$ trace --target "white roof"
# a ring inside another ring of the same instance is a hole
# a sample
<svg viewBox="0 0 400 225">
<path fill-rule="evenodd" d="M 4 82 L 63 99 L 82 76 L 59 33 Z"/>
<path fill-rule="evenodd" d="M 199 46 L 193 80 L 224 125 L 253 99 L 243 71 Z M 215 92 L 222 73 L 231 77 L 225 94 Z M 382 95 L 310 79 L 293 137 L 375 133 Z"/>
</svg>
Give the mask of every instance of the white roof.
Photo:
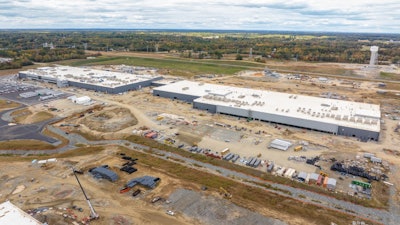
<svg viewBox="0 0 400 225">
<path fill-rule="evenodd" d="M 24 225 L 42 225 L 42 223 L 37 220 L 19 208 L 10 202 L 8 201 L 1 204 L 0 205 L 0 225 L 9 225 L 13 224 Z"/>
<path fill-rule="evenodd" d="M 272 141 L 269 146 L 273 148 L 277 148 L 276 149 L 287 151 L 286 150 L 293 144 L 291 143 L 290 142 L 278 139 L 276 139 Z"/>
<path fill-rule="evenodd" d="M 87 68 L 72 67 L 66 66 L 59 66 L 57 67 L 43 67 L 35 69 L 31 69 L 26 71 L 20 71 L 20 73 L 24 73 L 29 74 L 35 76 L 42 76 L 42 78 L 64 80 L 72 81 L 82 83 L 95 84 L 93 85 L 108 87 L 112 87 L 112 88 L 125 85 L 144 81 L 156 78 L 157 76 L 148 74 L 138 75 L 127 73 L 99 70 Z"/>
<path fill-rule="evenodd" d="M 328 178 L 327 183 L 327 185 L 336 186 L 336 181 L 337 183 L 336 179 L 332 178 Z"/>
<path fill-rule="evenodd" d="M 299 172 L 298 176 L 296 177 L 304 179 L 304 181 L 307 177 L 309 175 L 305 172 Z"/>
<path fill-rule="evenodd" d="M 155 90 L 198 96 L 195 102 L 211 104 L 249 110 L 292 117 L 295 118 L 334 124 L 342 126 L 378 132 L 380 131 L 380 122 L 381 114 L 379 105 L 316 97 L 252 89 L 194 82 L 184 80 L 171 84 L 155 88 Z"/>
<path fill-rule="evenodd" d="M 309 179 L 312 180 L 317 180 L 319 176 L 319 174 L 313 173 L 311 173 Z"/>
</svg>

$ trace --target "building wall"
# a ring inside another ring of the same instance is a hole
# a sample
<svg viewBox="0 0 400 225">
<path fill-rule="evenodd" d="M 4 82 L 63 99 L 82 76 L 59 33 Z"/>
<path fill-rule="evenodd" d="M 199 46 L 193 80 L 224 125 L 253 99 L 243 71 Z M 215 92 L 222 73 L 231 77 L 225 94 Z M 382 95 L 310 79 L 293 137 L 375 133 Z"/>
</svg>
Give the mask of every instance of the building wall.
<svg viewBox="0 0 400 225">
<path fill-rule="evenodd" d="M 158 96 L 166 98 L 175 99 L 183 101 L 192 103 L 195 100 L 193 99 L 199 98 L 199 96 L 189 95 L 188 94 L 174 93 L 165 91 L 157 90 L 153 90 L 153 96 Z"/>
<path fill-rule="evenodd" d="M 330 133 L 337 134 L 338 130 L 338 125 L 316 121 L 307 120 L 293 117 L 290 117 L 290 114 L 286 115 L 279 115 L 262 112 L 247 110 L 249 109 L 240 109 L 231 107 L 223 106 L 217 106 L 216 112 L 225 114 L 232 115 L 266 121 L 278 123 L 293 126 L 316 130 Z"/>
<path fill-rule="evenodd" d="M 373 140 L 378 141 L 379 139 L 379 132 L 364 130 L 355 128 L 351 128 L 342 126 L 339 126 L 338 130 L 338 134 L 341 135 L 346 136 L 359 138 L 362 141 L 366 141 Z"/>
<path fill-rule="evenodd" d="M 194 101 L 193 104 L 193 108 L 198 109 L 205 110 L 211 113 L 216 113 L 217 111 L 217 106 L 212 104 L 199 103 L 199 102 Z"/>
</svg>

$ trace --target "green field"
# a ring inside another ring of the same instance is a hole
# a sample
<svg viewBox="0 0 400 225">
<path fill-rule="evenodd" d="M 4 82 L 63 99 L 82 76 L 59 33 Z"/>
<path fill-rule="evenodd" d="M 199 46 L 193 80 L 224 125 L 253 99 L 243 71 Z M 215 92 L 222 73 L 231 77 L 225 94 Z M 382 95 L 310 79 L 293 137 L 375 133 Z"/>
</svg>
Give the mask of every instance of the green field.
<svg viewBox="0 0 400 225">
<path fill-rule="evenodd" d="M 175 59 L 165 58 L 167 59 L 150 58 L 146 58 L 126 56 L 112 57 L 107 57 L 103 56 L 95 59 L 83 60 L 76 60 L 72 61 L 64 62 L 64 64 L 72 66 L 106 65 L 121 65 L 119 64 L 129 65 L 151 67 L 167 70 L 167 74 L 168 73 L 172 75 L 185 76 L 191 76 L 201 74 L 222 74 L 231 75 L 240 71 L 248 69 L 249 65 L 253 66 L 258 64 L 248 63 L 242 63 L 245 65 L 241 65 L 242 62 L 235 63 L 237 62 L 224 61 L 220 62 L 216 61 L 187 60 Z M 263 66 L 259 67 L 263 69 Z"/>
</svg>

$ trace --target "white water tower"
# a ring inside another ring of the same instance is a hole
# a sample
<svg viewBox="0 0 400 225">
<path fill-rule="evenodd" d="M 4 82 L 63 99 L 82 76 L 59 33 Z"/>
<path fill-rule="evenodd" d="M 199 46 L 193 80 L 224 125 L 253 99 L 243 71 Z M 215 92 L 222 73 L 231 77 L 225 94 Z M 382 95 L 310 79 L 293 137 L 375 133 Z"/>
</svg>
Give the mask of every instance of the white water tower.
<svg viewBox="0 0 400 225">
<path fill-rule="evenodd" d="M 371 51 L 370 66 L 374 66 L 377 65 L 378 61 L 378 51 L 379 47 L 377 46 L 371 46 L 370 51 Z"/>
</svg>

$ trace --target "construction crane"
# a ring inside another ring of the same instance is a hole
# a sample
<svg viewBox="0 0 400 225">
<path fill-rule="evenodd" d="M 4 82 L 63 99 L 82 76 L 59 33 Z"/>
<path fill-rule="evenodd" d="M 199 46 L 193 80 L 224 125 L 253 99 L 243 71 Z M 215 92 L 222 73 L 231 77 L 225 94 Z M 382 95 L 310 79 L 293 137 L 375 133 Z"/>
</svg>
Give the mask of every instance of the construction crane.
<svg viewBox="0 0 400 225">
<path fill-rule="evenodd" d="M 98 219 L 99 217 L 99 216 L 94 209 L 92 205 L 83 188 L 76 174 L 75 168 L 74 170 L 72 167 L 73 173 L 82 191 L 89 206 L 90 210 L 90 220 Z"/>
</svg>

